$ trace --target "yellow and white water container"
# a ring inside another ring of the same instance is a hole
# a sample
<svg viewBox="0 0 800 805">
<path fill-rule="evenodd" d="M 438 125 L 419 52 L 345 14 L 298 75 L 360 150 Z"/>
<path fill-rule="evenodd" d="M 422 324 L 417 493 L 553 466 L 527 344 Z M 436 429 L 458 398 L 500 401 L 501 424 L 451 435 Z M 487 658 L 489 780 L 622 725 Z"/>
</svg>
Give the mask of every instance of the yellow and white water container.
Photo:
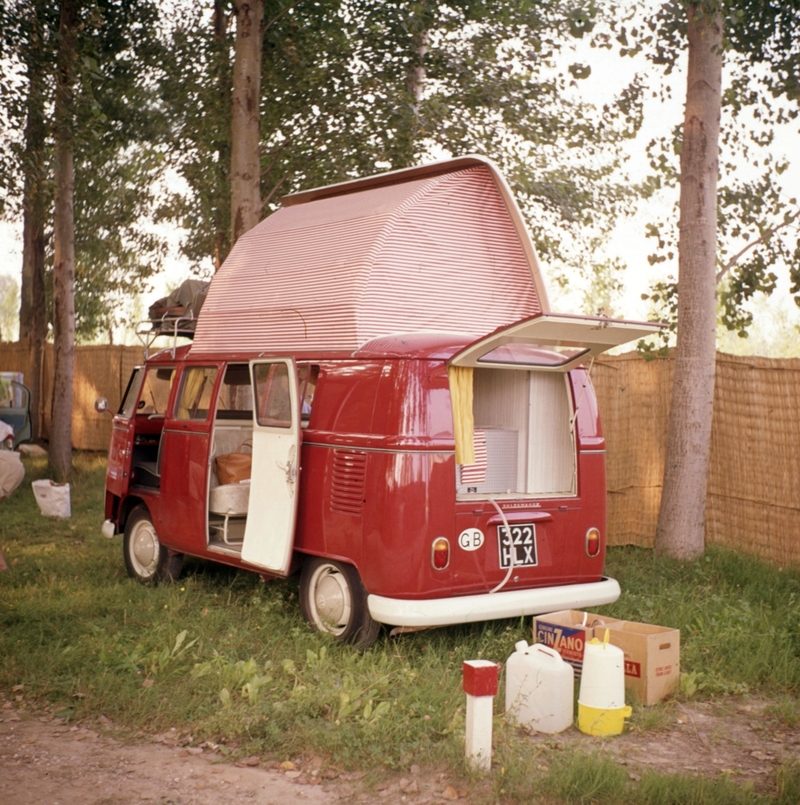
<svg viewBox="0 0 800 805">
<path fill-rule="evenodd" d="M 609 632 L 607 628 L 603 643 L 595 637 L 585 645 L 581 679 L 578 702 L 578 726 L 581 731 L 590 735 L 613 735 L 623 732 L 624 720 L 632 714 L 632 708 L 625 705 L 624 674 L 624 652 L 618 647 L 609 644 Z"/>
</svg>

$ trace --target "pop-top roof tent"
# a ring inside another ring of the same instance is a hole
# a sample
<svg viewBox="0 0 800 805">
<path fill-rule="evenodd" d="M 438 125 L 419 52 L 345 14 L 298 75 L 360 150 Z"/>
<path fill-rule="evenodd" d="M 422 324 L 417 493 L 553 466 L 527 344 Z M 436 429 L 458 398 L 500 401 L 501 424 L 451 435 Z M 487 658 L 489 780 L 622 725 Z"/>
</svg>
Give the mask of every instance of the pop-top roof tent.
<svg viewBox="0 0 800 805">
<path fill-rule="evenodd" d="M 428 331 L 461 333 L 476 337 L 549 308 L 535 251 L 509 187 L 492 163 L 479 157 L 465 157 L 295 194 L 284 199 L 282 207 L 240 238 L 212 282 L 194 336 L 192 354 L 237 350 L 354 350 L 380 335 Z"/>
<path fill-rule="evenodd" d="M 529 362 L 512 355 L 515 340 L 542 345 L 561 344 L 568 335 L 564 328 L 548 325 L 549 304 L 533 243 L 508 185 L 493 163 L 482 157 L 468 156 L 288 195 L 279 209 L 240 238 L 213 279 L 196 328 L 191 353 L 344 351 L 351 354 L 372 340 L 394 334 L 434 332 L 458 334 L 481 341 L 483 354 L 495 350 L 488 362 L 509 365 Z M 566 352 L 573 358 L 549 367 L 564 371 L 587 355 L 654 331 L 652 324 L 639 331 L 627 327 L 608 342 L 610 331 L 618 328 L 608 320 L 571 317 L 571 342 L 580 347 Z M 523 337 L 501 337 L 499 352 L 485 337 L 527 319 Z M 605 339 L 588 350 L 583 342 L 602 329 Z M 473 351 L 461 361 L 473 365 L 483 359 Z"/>
</svg>

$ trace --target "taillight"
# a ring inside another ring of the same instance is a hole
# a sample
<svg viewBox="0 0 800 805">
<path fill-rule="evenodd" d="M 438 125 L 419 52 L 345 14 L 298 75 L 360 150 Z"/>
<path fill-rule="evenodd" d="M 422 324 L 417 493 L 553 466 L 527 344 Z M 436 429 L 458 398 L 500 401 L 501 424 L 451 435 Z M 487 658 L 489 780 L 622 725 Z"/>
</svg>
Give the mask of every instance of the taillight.
<svg viewBox="0 0 800 805">
<path fill-rule="evenodd" d="M 431 560 L 432 565 L 435 570 L 443 570 L 449 565 L 450 551 L 449 541 L 443 537 L 438 537 L 432 542 Z"/>
<path fill-rule="evenodd" d="M 601 544 L 600 537 L 600 533 L 598 529 L 592 526 L 586 533 L 586 552 L 589 557 L 596 557 L 600 550 Z"/>
</svg>

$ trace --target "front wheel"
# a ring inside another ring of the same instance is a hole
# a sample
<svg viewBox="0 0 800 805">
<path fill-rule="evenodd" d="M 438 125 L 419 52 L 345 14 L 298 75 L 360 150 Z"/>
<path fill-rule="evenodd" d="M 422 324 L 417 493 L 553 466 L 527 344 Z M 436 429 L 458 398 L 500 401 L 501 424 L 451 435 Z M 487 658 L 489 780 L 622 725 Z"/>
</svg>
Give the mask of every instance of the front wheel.
<svg viewBox="0 0 800 805">
<path fill-rule="evenodd" d="M 144 506 L 138 506 L 131 513 L 126 523 L 123 544 L 124 561 L 129 576 L 145 584 L 154 584 L 159 581 L 173 581 L 179 577 L 182 561 L 182 555 L 172 555 L 161 545 L 149 513 Z"/>
<path fill-rule="evenodd" d="M 356 569 L 351 565 L 310 556 L 304 563 L 300 580 L 300 604 L 303 617 L 320 631 L 334 635 L 339 641 L 352 643 L 362 650 L 374 643 L 380 631 L 380 625 L 370 616 L 367 604 L 367 595 Z"/>
</svg>

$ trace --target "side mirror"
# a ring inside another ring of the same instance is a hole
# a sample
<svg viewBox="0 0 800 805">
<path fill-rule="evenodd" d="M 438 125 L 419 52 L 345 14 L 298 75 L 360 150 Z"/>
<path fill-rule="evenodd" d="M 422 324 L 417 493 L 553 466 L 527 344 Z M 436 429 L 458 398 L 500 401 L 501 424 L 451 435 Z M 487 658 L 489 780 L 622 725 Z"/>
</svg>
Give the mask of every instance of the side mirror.
<svg viewBox="0 0 800 805">
<path fill-rule="evenodd" d="M 95 410 L 99 413 L 105 413 L 109 410 L 107 398 L 101 397 L 95 400 L 94 405 Z"/>
</svg>

